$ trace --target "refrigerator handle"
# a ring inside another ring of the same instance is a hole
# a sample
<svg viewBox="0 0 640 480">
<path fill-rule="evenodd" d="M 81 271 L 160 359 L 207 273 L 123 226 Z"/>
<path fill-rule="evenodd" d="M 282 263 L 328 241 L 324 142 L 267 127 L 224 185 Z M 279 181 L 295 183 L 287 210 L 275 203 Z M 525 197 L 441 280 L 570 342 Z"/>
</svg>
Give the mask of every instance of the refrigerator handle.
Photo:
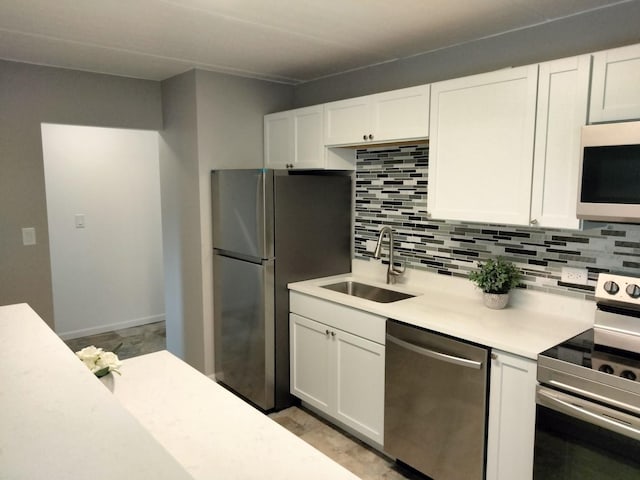
<svg viewBox="0 0 640 480">
<path fill-rule="evenodd" d="M 265 258 L 271 258 L 275 255 L 274 246 L 274 205 L 275 201 L 274 186 L 275 185 L 274 174 L 273 170 L 263 169 L 257 188 L 256 197 L 261 204 L 256 205 L 257 210 L 256 219 L 262 223 L 258 227 L 259 236 L 262 243 L 262 249 Z"/>
<path fill-rule="evenodd" d="M 266 223 L 267 219 L 265 191 L 264 185 L 266 180 L 266 176 L 263 170 L 257 178 L 256 187 L 255 219 L 257 224 L 256 227 L 257 236 L 261 246 L 261 250 L 266 258 L 270 257 L 267 249 L 266 240 Z"/>
</svg>

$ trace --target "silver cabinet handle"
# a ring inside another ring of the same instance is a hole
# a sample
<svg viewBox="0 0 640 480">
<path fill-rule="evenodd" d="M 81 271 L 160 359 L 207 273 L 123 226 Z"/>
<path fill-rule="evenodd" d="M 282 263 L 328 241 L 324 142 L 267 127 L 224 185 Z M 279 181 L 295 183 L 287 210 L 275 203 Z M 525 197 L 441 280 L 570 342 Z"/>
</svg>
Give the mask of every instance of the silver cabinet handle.
<svg viewBox="0 0 640 480">
<path fill-rule="evenodd" d="M 537 403 L 575 418 L 637 440 L 640 440 L 640 430 L 638 426 L 619 418 L 615 415 L 621 416 L 619 412 L 604 407 L 600 407 L 601 412 L 594 412 L 587 409 L 590 403 L 576 397 L 572 397 L 540 387 L 537 392 Z M 607 415 L 607 411 L 612 413 Z"/>
<path fill-rule="evenodd" d="M 482 369 L 483 362 L 475 361 L 438 352 L 418 346 L 400 339 L 391 335 L 387 334 L 386 337 L 387 340 L 409 350 L 424 356 L 427 356 L 431 358 L 469 368 L 478 369 Z"/>
<path fill-rule="evenodd" d="M 537 219 L 531 219 L 530 222 L 530 224 L 535 225 L 538 223 Z"/>
</svg>

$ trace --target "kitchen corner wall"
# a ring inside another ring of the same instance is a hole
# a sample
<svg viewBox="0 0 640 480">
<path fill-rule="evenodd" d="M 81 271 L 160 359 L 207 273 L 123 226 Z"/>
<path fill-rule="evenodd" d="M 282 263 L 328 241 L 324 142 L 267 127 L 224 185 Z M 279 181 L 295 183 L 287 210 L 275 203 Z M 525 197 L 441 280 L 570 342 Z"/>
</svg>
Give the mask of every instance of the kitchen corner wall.
<svg viewBox="0 0 640 480">
<path fill-rule="evenodd" d="M 581 231 L 459 222 L 426 219 L 427 204 L 429 152 L 428 145 L 420 145 L 374 148 L 357 151 L 354 258 L 367 260 L 371 258 L 381 225 L 391 225 L 396 232 L 396 251 L 409 267 L 445 275 L 465 277 L 479 262 L 498 255 L 513 262 L 524 272 L 523 288 L 582 298 L 592 299 L 597 273 L 609 271 L 640 276 L 640 225 L 620 224 L 593 224 Z M 561 283 L 560 278 L 562 266 L 587 268 L 589 272 L 589 286 L 578 286 Z"/>
<path fill-rule="evenodd" d="M 199 70 L 193 70 L 162 81 L 163 128 L 160 143 L 160 169 L 162 200 L 162 217 L 168 349 L 205 374 L 213 373 L 213 271 L 212 262 L 210 174 L 212 169 L 233 168 L 257 168 L 263 165 L 263 118 L 265 114 L 290 109 L 292 104 L 293 88 L 288 85 Z"/>
</svg>

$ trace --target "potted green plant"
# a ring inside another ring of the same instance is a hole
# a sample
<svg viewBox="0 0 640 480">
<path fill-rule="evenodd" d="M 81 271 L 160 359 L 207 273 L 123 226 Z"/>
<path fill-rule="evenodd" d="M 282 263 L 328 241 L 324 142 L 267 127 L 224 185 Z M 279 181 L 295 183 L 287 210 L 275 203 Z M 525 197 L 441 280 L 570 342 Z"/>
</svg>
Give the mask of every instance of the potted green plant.
<svg viewBox="0 0 640 480">
<path fill-rule="evenodd" d="M 483 264 L 479 262 L 479 270 L 470 272 L 469 279 L 484 291 L 483 298 L 484 303 L 488 308 L 497 309 L 502 309 L 507 305 L 509 298 L 509 291 L 518 285 L 522 277 L 520 270 L 514 264 L 499 257 L 496 260 L 490 259 Z"/>
</svg>

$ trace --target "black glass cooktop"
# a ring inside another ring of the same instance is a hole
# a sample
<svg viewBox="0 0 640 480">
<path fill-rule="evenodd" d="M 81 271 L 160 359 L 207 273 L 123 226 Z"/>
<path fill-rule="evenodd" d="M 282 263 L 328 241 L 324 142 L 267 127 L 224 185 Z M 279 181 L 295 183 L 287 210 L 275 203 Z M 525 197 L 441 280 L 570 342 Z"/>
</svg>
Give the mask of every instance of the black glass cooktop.
<svg viewBox="0 0 640 480">
<path fill-rule="evenodd" d="M 636 350 L 632 351 L 615 346 L 606 335 L 596 329 L 590 329 L 564 342 L 541 353 L 540 356 L 552 358 L 591 369 L 633 380 L 640 380 L 640 353 Z"/>
</svg>

